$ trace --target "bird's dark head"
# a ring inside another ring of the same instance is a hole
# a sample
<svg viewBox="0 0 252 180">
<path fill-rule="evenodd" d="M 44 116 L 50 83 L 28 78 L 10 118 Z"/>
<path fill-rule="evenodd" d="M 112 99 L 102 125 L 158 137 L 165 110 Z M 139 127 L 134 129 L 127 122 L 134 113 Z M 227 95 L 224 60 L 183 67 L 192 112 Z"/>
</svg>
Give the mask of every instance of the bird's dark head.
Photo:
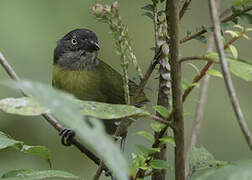
<svg viewBox="0 0 252 180">
<path fill-rule="evenodd" d="M 73 30 L 68 33 L 57 42 L 57 46 L 54 51 L 54 64 L 58 64 L 70 69 L 91 69 L 95 66 L 96 66 L 98 62 L 97 57 L 98 51 L 100 48 L 99 46 L 97 37 L 94 32 L 91 31 L 87 29 L 76 29 L 74 30 Z"/>
</svg>

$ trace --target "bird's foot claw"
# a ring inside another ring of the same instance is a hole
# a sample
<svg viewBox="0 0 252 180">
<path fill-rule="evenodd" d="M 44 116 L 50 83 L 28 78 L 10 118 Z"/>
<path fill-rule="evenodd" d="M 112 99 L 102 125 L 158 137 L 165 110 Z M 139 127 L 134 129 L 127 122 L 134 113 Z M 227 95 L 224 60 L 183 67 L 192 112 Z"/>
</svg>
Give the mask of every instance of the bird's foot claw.
<svg viewBox="0 0 252 180">
<path fill-rule="evenodd" d="M 59 135 L 62 136 L 61 141 L 61 143 L 65 146 L 71 146 L 72 142 L 71 144 L 71 140 L 75 135 L 75 133 L 72 129 L 66 128 L 59 132 Z"/>
</svg>

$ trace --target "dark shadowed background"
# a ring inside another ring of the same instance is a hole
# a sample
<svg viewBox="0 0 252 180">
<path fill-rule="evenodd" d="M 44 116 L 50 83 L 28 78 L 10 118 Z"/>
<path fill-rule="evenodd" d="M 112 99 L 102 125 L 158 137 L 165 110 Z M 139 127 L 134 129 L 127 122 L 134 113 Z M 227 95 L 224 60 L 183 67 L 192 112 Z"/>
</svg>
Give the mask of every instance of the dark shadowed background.
<svg viewBox="0 0 252 180">
<path fill-rule="evenodd" d="M 57 40 L 70 30 L 77 28 L 87 28 L 96 32 L 101 48 L 99 57 L 115 68 L 120 71 L 120 61 L 115 52 L 114 43 L 107 25 L 97 21 L 90 13 L 90 7 L 96 2 L 89 0 L 76 0 L 72 1 L 64 0 L 48 0 L 40 1 L 28 0 L 24 1 L 16 0 L 0 0 L 0 50 L 5 56 L 21 78 L 30 79 L 50 84 L 51 80 L 52 61 L 53 51 Z M 223 80 L 219 78 L 212 78 L 209 85 L 208 97 L 199 138 L 199 144 L 204 146 L 218 159 L 231 161 L 247 159 L 252 157 L 240 130 L 227 95 Z M 77 150 L 73 147 L 65 148 L 60 143 L 60 138 L 55 130 L 42 117 L 25 117 L 10 115 L 0 112 L 0 130 L 30 145 L 43 145 L 51 149 L 53 168 L 67 171 L 90 180 L 95 171 L 95 165 Z M 141 7 L 152 1 L 127 1 L 119 0 L 120 10 L 123 20 L 128 26 L 134 50 L 141 66 L 145 71 L 154 53 L 149 49 L 154 46 L 154 41 L 152 21 L 142 14 Z M 19 169 L 49 169 L 48 164 L 40 158 L 20 153 L 12 149 L 7 149 L 0 152 L 0 175 L 10 170 Z M 209 23 L 207 1 L 194 0 L 190 10 L 181 22 L 181 38 L 185 36 L 186 28 L 194 31 L 197 26 Z M 252 83 L 233 77 L 236 90 L 245 116 L 251 130 L 252 130 L 252 104 L 251 99 Z M 150 130 L 149 120 L 139 119 L 129 130 L 130 132 L 127 141 L 125 157 L 130 161 L 132 152 L 136 152 L 135 144 L 141 143 L 148 144 L 143 138 L 134 134 L 140 130 Z M 184 108 L 189 113 L 185 118 L 186 139 L 188 143 L 198 92 L 196 88 L 186 102 Z M 196 39 L 181 45 L 181 56 L 204 54 L 205 46 Z M 251 52 L 252 42 L 242 38 L 235 44 L 239 49 L 239 57 L 244 59 L 251 60 L 252 56 Z M 157 89 L 157 73 L 154 73 L 148 85 L 146 92 L 151 102 L 148 106 L 149 110 L 156 103 Z M 9 97 L 21 97 L 18 93 L 0 86 L 0 98 Z M 185 80 L 191 81 L 196 72 L 190 66 L 185 64 L 183 68 Z M 229 6 L 231 0 L 222 0 L 221 10 Z M 0 67 L 0 80 L 9 78 Z M 135 75 L 135 69 L 131 67 L 131 78 Z M 202 63 L 196 62 L 197 66 L 201 67 Z M 110 4 L 114 1 L 107 0 L 106 3 Z M 168 159 L 172 159 L 171 152 Z"/>
</svg>

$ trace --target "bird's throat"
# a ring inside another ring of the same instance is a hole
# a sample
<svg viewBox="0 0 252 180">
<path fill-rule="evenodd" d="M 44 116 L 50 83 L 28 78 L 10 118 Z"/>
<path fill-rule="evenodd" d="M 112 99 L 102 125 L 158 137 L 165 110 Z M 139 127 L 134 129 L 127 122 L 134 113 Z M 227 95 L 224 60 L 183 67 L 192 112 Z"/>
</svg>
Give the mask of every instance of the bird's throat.
<svg viewBox="0 0 252 180">
<path fill-rule="evenodd" d="M 99 65 L 99 61 L 97 57 L 97 53 L 96 51 L 92 52 L 83 52 L 82 50 L 78 50 L 80 51 L 68 52 L 64 53 L 62 56 L 61 55 L 56 63 L 66 69 L 75 70 L 93 70 Z"/>
</svg>

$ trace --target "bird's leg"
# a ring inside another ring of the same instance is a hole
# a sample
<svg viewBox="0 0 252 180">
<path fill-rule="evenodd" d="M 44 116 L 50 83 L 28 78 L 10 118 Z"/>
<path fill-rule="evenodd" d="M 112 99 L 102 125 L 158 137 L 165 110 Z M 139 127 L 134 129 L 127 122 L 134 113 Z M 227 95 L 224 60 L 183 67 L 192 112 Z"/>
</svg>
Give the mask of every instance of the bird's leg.
<svg viewBox="0 0 252 180">
<path fill-rule="evenodd" d="M 65 146 L 71 146 L 72 142 L 71 144 L 71 139 L 75 136 L 75 132 L 71 129 L 67 128 L 64 128 L 63 130 L 59 132 L 59 134 L 62 138 L 61 139 L 61 143 Z"/>
<path fill-rule="evenodd" d="M 121 136 L 120 148 L 122 152 L 124 152 L 126 140 L 127 134 L 127 132 L 125 133 Z"/>
</svg>

